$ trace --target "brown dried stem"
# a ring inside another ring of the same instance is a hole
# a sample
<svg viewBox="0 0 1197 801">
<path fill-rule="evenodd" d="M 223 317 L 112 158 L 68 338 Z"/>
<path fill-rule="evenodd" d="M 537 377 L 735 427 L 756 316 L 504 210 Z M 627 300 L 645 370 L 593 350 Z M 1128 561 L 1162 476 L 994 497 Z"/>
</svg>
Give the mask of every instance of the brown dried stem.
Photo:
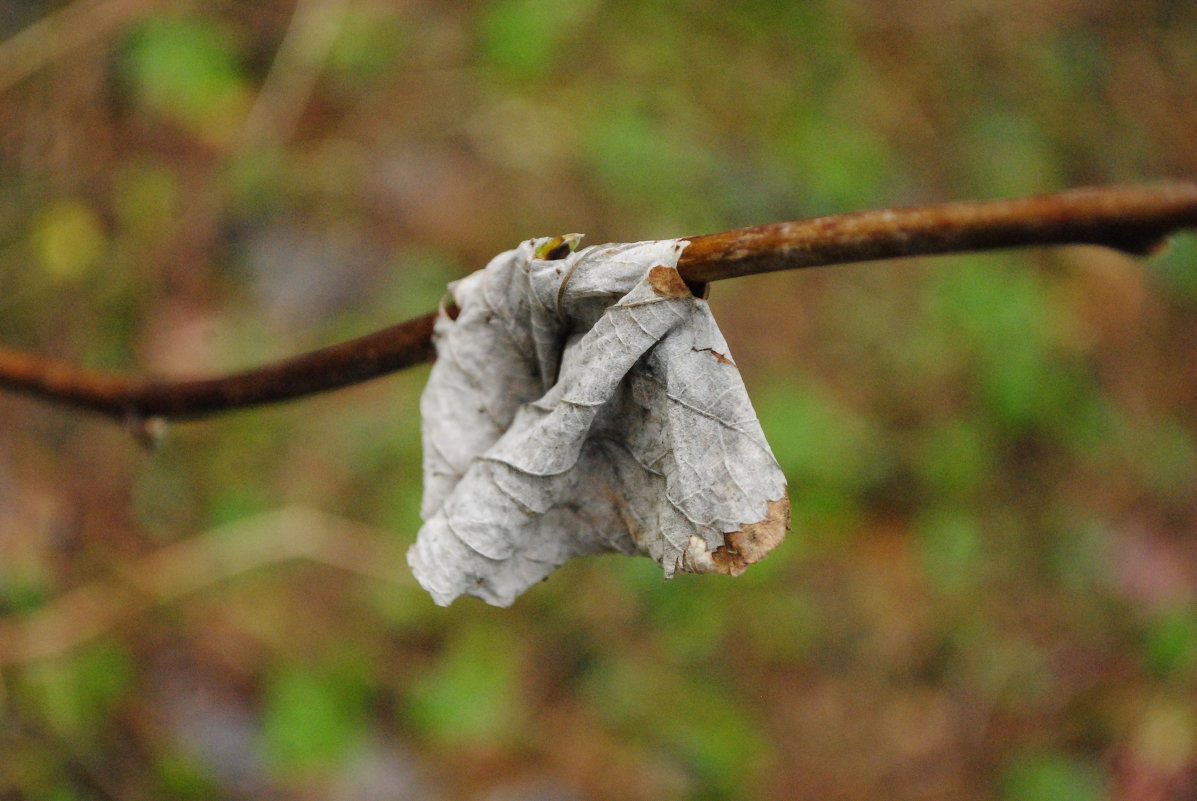
<svg viewBox="0 0 1197 801">
<path fill-rule="evenodd" d="M 364 336 L 264 366 L 224 376 L 202 379 L 133 378 L 79 368 L 66 363 L 0 347 L 0 387 L 108 415 L 132 424 L 152 418 L 189 419 L 235 409 L 287 400 L 351 385 L 434 359 L 431 337 L 435 314 L 428 314 Z"/>
<path fill-rule="evenodd" d="M 758 226 L 692 238 L 678 267 L 688 281 L 703 282 L 773 271 L 910 256 L 1030 246 L 1081 244 L 1105 246 L 1138 256 L 1149 255 L 1175 230 L 1197 227 L 1197 183 L 1176 182 L 1134 187 L 1097 187 L 1019 199 L 978 202 L 962 202 L 860 212 Z"/>
<path fill-rule="evenodd" d="M 1138 256 L 1153 252 L 1173 231 L 1197 227 L 1197 183 L 1177 182 L 1135 187 L 1101 187 L 1013 200 L 953 203 L 862 212 L 765 225 L 693 237 L 679 260 L 679 272 L 693 284 L 765 272 L 908 256 L 1031 246 L 1082 244 L 1106 246 Z M 0 347 L 0 387 L 135 422 L 153 418 L 185 419 L 294 398 L 351 385 L 435 358 L 430 339 L 435 314 L 429 314 L 354 340 L 228 376 L 204 379 L 130 378 L 94 371 Z"/>
<path fill-rule="evenodd" d="M 119 627 L 130 617 L 157 606 L 171 604 L 188 595 L 270 565 L 299 559 L 390 582 L 405 581 L 403 549 L 375 530 L 320 511 L 294 506 L 243 519 L 155 550 L 122 567 L 117 575 L 100 578 L 63 594 L 28 615 L 0 618 L 0 668 L 57 658 Z"/>
</svg>

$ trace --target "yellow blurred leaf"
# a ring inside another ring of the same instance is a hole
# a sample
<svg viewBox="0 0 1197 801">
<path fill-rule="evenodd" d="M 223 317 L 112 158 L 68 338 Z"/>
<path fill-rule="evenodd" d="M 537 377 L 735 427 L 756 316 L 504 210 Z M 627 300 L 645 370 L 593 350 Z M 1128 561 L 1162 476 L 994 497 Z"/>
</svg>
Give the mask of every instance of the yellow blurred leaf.
<svg viewBox="0 0 1197 801">
<path fill-rule="evenodd" d="M 31 248 L 40 267 L 55 281 L 66 282 L 77 281 L 97 264 L 106 246 L 106 235 L 99 217 L 89 204 L 76 198 L 55 202 L 44 209 L 34 222 L 30 237 Z"/>
</svg>

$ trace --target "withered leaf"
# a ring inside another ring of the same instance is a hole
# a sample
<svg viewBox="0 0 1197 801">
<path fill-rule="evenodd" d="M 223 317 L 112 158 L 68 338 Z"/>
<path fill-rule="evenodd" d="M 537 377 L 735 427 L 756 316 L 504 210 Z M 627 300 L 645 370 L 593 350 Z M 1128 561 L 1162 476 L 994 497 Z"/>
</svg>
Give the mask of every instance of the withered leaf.
<svg viewBox="0 0 1197 801">
<path fill-rule="evenodd" d="M 612 551 L 650 555 L 669 577 L 678 571 L 738 574 L 782 541 L 790 517 L 784 478 L 769 449 L 738 372 L 705 301 L 694 297 L 675 268 L 686 242 L 675 240 L 601 246 L 564 254 L 560 239 L 539 239 L 496 257 L 486 268 L 450 286 L 458 316 L 439 315 L 435 336 L 438 356 L 421 402 L 424 444 L 424 524 L 407 558 L 419 582 L 443 605 L 466 593 L 503 607 L 572 556 Z"/>
</svg>

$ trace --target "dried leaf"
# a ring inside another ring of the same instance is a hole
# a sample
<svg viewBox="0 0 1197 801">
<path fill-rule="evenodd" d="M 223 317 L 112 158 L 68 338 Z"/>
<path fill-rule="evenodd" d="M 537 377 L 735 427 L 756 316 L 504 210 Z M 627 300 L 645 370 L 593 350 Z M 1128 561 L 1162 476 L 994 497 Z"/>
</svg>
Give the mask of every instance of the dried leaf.
<svg viewBox="0 0 1197 801">
<path fill-rule="evenodd" d="M 688 287 L 676 269 L 660 265 L 651 268 L 648 275 L 648 282 L 656 294 L 669 298 L 682 298 L 691 294 Z"/>
<path fill-rule="evenodd" d="M 694 297 L 675 268 L 686 242 L 677 240 L 591 247 L 576 253 L 564 253 L 563 238 L 532 240 L 495 258 L 485 269 L 451 285 L 457 317 L 442 312 L 436 326 L 437 359 L 422 400 L 425 490 L 422 511 L 425 522 L 408 557 L 417 579 L 443 605 L 466 593 L 503 607 L 572 556 L 612 551 L 650 555 L 670 577 L 677 571 L 739 574 L 783 540 L 789 517 L 784 478 L 766 442 L 735 365 L 705 301 Z"/>
</svg>

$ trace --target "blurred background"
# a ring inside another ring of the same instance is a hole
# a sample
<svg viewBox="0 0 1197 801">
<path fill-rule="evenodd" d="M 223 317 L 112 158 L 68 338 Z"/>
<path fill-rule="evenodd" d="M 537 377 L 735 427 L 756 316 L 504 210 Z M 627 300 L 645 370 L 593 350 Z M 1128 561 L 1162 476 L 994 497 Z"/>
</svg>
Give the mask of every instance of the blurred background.
<svg viewBox="0 0 1197 801">
<path fill-rule="evenodd" d="M 152 453 L 112 422 L 13 395 L 0 399 L 0 799 L 981 799 L 1071 801 L 1197 799 L 1197 237 L 1188 234 L 1147 262 L 1087 247 L 917 259 L 744 278 L 714 286 L 712 301 L 791 487 L 795 529 L 785 545 L 742 577 L 663 578 L 649 559 L 577 559 L 504 611 L 467 599 L 441 610 L 410 579 L 402 554 L 419 527 L 420 461 L 417 402 L 427 367 L 304 401 L 172 426 Z M 357 335 L 433 309 L 447 284 L 525 238 L 580 230 L 593 243 L 677 236 L 858 209 L 1197 175 L 1197 4 L 1167 0 L 909 3 L 837 0 L 499 0 L 495 2 L 0 0 L 0 343 L 103 369 L 171 375 L 239 369 Z"/>
</svg>

